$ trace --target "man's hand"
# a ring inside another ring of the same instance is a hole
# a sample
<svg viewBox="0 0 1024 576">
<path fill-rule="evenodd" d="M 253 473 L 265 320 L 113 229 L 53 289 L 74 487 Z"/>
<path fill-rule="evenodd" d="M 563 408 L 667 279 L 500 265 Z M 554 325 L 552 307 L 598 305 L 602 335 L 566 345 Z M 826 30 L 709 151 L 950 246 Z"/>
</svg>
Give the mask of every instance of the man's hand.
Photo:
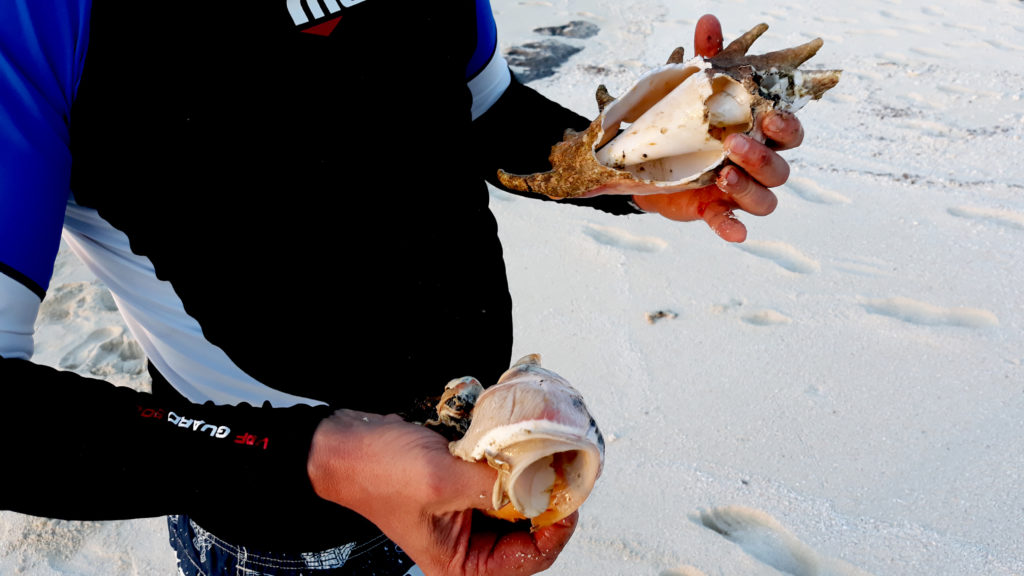
<svg viewBox="0 0 1024 576">
<path fill-rule="evenodd" d="M 783 184 L 789 176 L 789 166 L 775 151 L 797 147 L 803 140 L 802 124 L 792 114 L 772 112 L 761 119 L 761 127 L 768 141 L 765 145 L 742 134 L 731 135 L 723 142 L 733 164 L 722 169 L 714 186 L 672 193 L 634 196 L 635 203 L 645 211 L 659 213 L 668 218 L 680 221 L 704 220 L 722 238 L 731 242 L 743 242 L 746 237 L 746 227 L 733 215 L 736 208 L 761 217 L 770 214 L 777 206 L 777 198 L 769 188 Z M 704 15 L 696 26 L 694 45 L 697 54 L 706 57 L 713 56 L 722 49 L 722 35 L 720 22 L 714 16 Z"/>
<path fill-rule="evenodd" d="M 433 431 L 404 421 L 396 416 L 340 410 L 320 424 L 314 436 L 308 468 L 313 487 L 320 496 L 353 510 L 371 521 L 406 552 L 428 576 L 447 575 L 526 575 L 545 570 L 551 565 L 574 531 L 577 518 L 575 514 L 551 526 L 533 532 L 519 524 L 483 522 L 474 517 L 473 509 L 489 509 L 496 472 L 485 464 L 465 462 L 449 454 L 447 440 Z"/>
</svg>

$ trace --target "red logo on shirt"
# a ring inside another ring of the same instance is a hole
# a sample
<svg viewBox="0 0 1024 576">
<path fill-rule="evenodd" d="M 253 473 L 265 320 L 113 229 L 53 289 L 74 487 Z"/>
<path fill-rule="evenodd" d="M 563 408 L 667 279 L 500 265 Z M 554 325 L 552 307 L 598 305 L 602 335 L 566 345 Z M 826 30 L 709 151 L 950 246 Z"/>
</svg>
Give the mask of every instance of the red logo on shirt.
<svg viewBox="0 0 1024 576">
<path fill-rule="evenodd" d="M 363 2 L 365 0 L 287 0 L 287 9 L 296 26 L 300 27 L 302 32 L 321 36 L 330 36 L 342 17 L 340 13 L 343 7 L 347 8 Z"/>
</svg>

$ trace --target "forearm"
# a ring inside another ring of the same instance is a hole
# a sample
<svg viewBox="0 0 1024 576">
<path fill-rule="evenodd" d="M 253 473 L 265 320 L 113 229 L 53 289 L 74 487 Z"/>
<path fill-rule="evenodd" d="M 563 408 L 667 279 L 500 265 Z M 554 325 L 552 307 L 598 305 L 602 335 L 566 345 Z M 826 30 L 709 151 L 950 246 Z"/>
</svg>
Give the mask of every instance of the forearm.
<svg viewBox="0 0 1024 576">
<path fill-rule="evenodd" d="M 563 107 L 513 79 L 511 84 L 500 99 L 484 114 L 474 122 L 473 149 L 477 155 L 482 177 L 495 186 L 516 194 L 522 194 L 505 188 L 497 181 L 496 174 L 499 168 L 511 173 L 526 174 L 545 171 L 551 168 L 547 159 L 553 145 L 561 140 L 565 129 L 584 130 L 591 121 Z M 627 196 L 600 196 L 596 198 L 564 200 L 560 202 L 590 207 L 614 214 L 629 214 L 640 213 Z M 543 196 L 530 194 L 529 197 L 549 200 Z"/>
<path fill-rule="evenodd" d="M 153 396 L 19 360 L 0 358 L 0 380 L 4 397 L 0 405 L 0 430 L 3 434 L 5 458 L 10 467 L 0 492 L 0 508 L 42 516 L 71 519 L 117 519 L 187 512 L 193 508 L 244 502 L 253 507 L 273 500 L 273 506 L 288 506 L 293 498 L 308 497 L 312 490 L 306 472 L 309 446 L 315 427 L 328 412 L 325 408 L 299 407 L 283 409 L 204 405 L 168 406 L 155 402 Z"/>
</svg>

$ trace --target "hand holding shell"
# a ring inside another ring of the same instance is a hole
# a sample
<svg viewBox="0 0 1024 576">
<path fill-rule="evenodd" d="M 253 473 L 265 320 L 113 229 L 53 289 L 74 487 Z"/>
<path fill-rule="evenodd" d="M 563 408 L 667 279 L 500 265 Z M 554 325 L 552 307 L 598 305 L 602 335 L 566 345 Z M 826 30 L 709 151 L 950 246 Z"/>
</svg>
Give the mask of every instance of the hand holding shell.
<svg viewBox="0 0 1024 576">
<path fill-rule="evenodd" d="M 440 424 L 465 431 L 465 436 L 449 444 L 451 454 L 468 461 L 486 461 L 500 472 L 492 494 L 493 516 L 509 520 L 530 518 L 534 529 L 550 525 L 572 514 L 589 495 L 603 465 L 604 441 L 580 394 L 560 376 L 540 366 L 540 356 L 533 354 L 520 359 L 486 392 L 475 379 L 468 377 L 451 381 L 438 407 L 438 420 L 427 424 Z"/>
<path fill-rule="evenodd" d="M 562 142 L 555 144 L 550 155 L 551 171 L 524 176 L 498 171 L 499 180 L 508 188 L 542 194 L 555 198 L 572 198 L 615 183 L 627 183 L 630 192 L 652 194 L 704 187 L 712 183 L 728 154 L 721 143 L 731 133 L 745 133 L 763 143 L 759 120 L 770 110 L 794 112 L 810 100 L 817 99 L 839 81 L 840 70 L 805 71 L 797 68 L 815 54 L 822 44 L 820 38 L 797 47 L 761 55 L 747 55 L 750 46 L 768 27 L 761 23 L 711 58 L 698 57 L 683 63 L 682 48 L 674 51 L 667 64 L 644 75 L 621 99 L 612 98 L 603 86 L 598 88 L 597 99 L 600 113 L 587 130 L 578 133 L 568 129 Z M 616 136 L 623 123 L 631 124 Z"/>
</svg>

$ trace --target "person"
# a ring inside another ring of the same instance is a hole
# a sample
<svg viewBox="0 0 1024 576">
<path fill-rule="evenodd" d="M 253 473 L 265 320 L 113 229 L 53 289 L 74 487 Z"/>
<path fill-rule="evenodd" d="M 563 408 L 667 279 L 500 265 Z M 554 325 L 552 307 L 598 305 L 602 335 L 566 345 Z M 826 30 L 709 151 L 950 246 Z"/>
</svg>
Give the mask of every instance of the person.
<svg viewBox="0 0 1024 576">
<path fill-rule="evenodd" d="M 9 467 L 0 490 L 0 509 L 63 519 L 118 519 L 167 515 L 181 574 L 527 574 L 548 568 L 574 531 L 577 515 L 533 532 L 517 524 L 488 521 L 473 511 L 485 507 L 496 475 L 489 467 L 452 458 L 442 437 L 395 415 L 454 377 L 470 374 L 492 383 L 511 361 L 511 305 L 499 243 L 485 185 L 499 167 L 518 174 L 544 170 L 550 146 L 566 127 L 584 128 L 589 122 L 517 82 L 496 48 L 496 28 L 487 0 L 392 4 L 377 0 L 284 0 L 256 3 L 93 3 L 89 0 L 9 0 L 0 6 L 0 376 L 3 387 L 0 420 Z M 149 361 L 153 393 L 142 393 L 32 363 L 32 324 L 49 282 L 62 228 L 71 248 L 109 288 Z M 788 167 L 774 150 L 799 145 L 803 130 L 793 116 L 772 114 L 762 124 L 770 146 L 736 135 L 726 141 L 732 162 L 714 187 L 682 193 L 634 196 L 606 194 L 573 203 L 618 214 L 653 212 L 681 221 L 702 219 L 727 241 L 743 241 L 746 232 L 733 210 L 766 216 L 777 203 L 769 188 L 785 182 Z M 721 28 L 712 17 L 698 24 L 697 49 L 707 56 L 721 47 Z"/>
</svg>

